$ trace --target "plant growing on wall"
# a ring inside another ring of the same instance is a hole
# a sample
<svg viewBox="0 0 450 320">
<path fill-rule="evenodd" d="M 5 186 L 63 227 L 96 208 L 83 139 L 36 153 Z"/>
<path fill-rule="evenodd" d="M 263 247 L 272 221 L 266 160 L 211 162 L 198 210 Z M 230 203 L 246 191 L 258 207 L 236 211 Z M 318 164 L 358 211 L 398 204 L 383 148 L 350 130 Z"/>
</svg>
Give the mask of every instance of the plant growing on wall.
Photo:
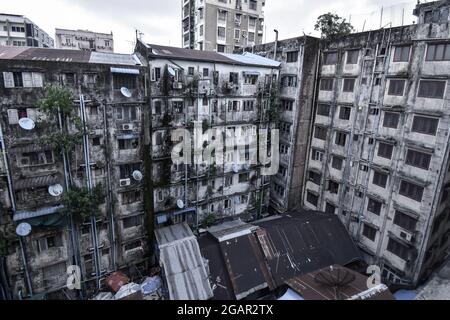
<svg viewBox="0 0 450 320">
<path fill-rule="evenodd" d="M 318 17 L 317 21 L 315 25 L 315 30 L 321 32 L 321 36 L 323 39 L 330 40 L 334 39 L 348 35 L 353 31 L 354 31 L 354 27 L 348 22 L 343 18 L 335 14 L 330 13 L 326 13 Z"/>
<path fill-rule="evenodd" d="M 15 233 L 11 224 L 5 224 L 7 225 L 0 226 L 0 256 L 4 256 L 8 255 L 9 251 L 9 250 L 12 246 L 15 238 L 16 238 Z"/>
<path fill-rule="evenodd" d="M 63 213 L 67 215 L 71 215 L 81 221 L 85 220 L 92 216 L 98 216 L 100 213 L 99 207 L 105 200 L 105 194 L 102 185 L 98 185 L 93 188 L 91 192 L 86 188 L 82 188 L 72 187 L 72 189 L 66 192 L 63 196 L 62 202 L 64 206 Z"/>
<path fill-rule="evenodd" d="M 38 140 L 41 145 L 50 146 L 56 151 L 61 152 L 67 152 L 73 149 L 77 145 L 82 144 L 82 126 L 80 118 L 75 115 L 75 109 L 73 104 L 72 93 L 66 88 L 58 86 L 48 86 L 45 90 L 45 96 L 38 103 L 40 111 L 44 113 L 47 119 L 57 123 L 60 115 L 63 122 L 63 131 L 51 132 Z M 64 126 L 64 121 L 69 118 L 76 128 L 77 132 L 73 133 L 69 133 L 67 126 Z"/>
<path fill-rule="evenodd" d="M 201 228 L 207 229 L 213 225 L 215 223 L 216 219 L 216 218 L 214 214 L 208 214 L 203 220 L 201 224 Z"/>
</svg>

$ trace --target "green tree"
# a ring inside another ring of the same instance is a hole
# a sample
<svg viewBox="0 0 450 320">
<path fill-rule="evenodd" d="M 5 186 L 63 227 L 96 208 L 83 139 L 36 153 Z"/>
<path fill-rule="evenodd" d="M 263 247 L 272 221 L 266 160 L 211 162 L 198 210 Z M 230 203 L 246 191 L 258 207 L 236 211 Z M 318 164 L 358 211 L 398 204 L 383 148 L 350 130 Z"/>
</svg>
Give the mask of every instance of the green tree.
<svg viewBox="0 0 450 320">
<path fill-rule="evenodd" d="M 66 192 L 63 196 L 62 202 L 64 206 L 63 213 L 67 215 L 67 216 L 71 215 L 79 220 L 83 221 L 92 216 L 98 216 L 100 212 L 99 207 L 101 204 L 105 202 L 105 196 L 104 191 L 102 185 L 98 185 L 93 188 L 91 192 L 86 188 L 82 188 L 72 187 L 72 189 Z"/>
<path fill-rule="evenodd" d="M 315 25 L 315 30 L 321 32 L 321 37 L 328 40 L 335 39 L 344 36 L 349 35 L 353 30 L 354 32 L 354 27 L 348 22 L 343 18 L 335 14 L 330 13 L 326 13 L 318 17 L 317 21 Z"/>
</svg>

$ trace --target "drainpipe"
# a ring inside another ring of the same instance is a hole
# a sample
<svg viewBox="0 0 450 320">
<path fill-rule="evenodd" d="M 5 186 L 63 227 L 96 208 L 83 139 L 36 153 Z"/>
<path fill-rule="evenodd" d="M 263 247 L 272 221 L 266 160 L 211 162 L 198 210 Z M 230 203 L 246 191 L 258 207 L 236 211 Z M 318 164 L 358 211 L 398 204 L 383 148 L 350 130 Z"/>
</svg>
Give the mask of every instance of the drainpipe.
<svg viewBox="0 0 450 320">
<path fill-rule="evenodd" d="M 89 191 L 92 191 L 93 186 L 92 181 L 90 163 L 89 148 L 88 133 L 86 129 L 87 118 L 86 115 L 84 95 L 80 94 L 80 114 L 82 119 L 83 127 L 83 139 L 84 155 L 85 165 L 87 180 L 87 186 Z M 92 238 L 94 253 L 94 260 L 96 271 L 96 280 L 97 288 L 100 289 L 100 283 L 101 271 L 99 259 L 98 246 L 98 236 L 97 232 L 96 219 L 94 215 L 91 218 Z"/>
<path fill-rule="evenodd" d="M 0 141 L 2 148 L 2 152 L 7 179 L 8 187 L 8 191 L 12 210 L 14 215 L 16 211 L 16 206 L 15 199 L 12 186 L 12 181 L 10 172 L 8 162 L 6 151 L 6 146 L 4 142 L 4 138 L 2 125 L 0 121 Z M 21 251 L 21 257 L 23 262 L 26 280 L 30 297 L 33 297 L 33 292 L 32 283 L 28 267 L 25 251 L 23 244 L 23 240 L 20 236 L 19 239 Z"/>
</svg>

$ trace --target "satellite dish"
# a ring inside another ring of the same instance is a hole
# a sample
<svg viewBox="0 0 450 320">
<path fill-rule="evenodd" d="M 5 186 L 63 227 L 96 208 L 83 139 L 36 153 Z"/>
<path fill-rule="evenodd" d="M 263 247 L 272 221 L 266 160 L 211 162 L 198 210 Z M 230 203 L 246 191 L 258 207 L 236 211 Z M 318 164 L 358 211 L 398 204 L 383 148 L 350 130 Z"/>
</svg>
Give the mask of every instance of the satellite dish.
<svg viewBox="0 0 450 320">
<path fill-rule="evenodd" d="M 237 164 L 233 164 L 232 168 L 235 173 L 238 173 L 239 172 L 239 168 Z"/>
<path fill-rule="evenodd" d="M 136 170 L 137 171 L 134 171 L 132 175 L 134 179 L 134 180 L 139 181 L 141 181 L 143 179 L 143 175 L 140 171 Z"/>
<path fill-rule="evenodd" d="M 29 130 L 33 130 L 35 127 L 35 122 L 29 118 L 23 118 L 19 120 L 19 125 L 22 129 Z"/>
<path fill-rule="evenodd" d="M 123 96 L 127 97 L 128 98 L 132 97 L 132 93 L 131 92 L 128 88 L 124 87 L 123 86 L 120 90 Z"/>
<path fill-rule="evenodd" d="M 184 204 L 183 200 L 179 199 L 178 201 L 177 199 L 177 205 L 179 209 L 184 209 Z"/>
<path fill-rule="evenodd" d="M 175 76 L 176 75 L 175 70 L 171 67 L 169 65 L 168 70 L 168 71 L 171 76 Z"/>
<path fill-rule="evenodd" d="M 20 223 L 16 228 L 16 233 L 18 236 L 25 237 L 31 234 L 32 228 L 30 224 L 28 223 Z"/>
<path fill-rule="evenodd" d="M 58 197 L 58 196 L 62 195 L 63 191 L 64 191 L 62 186 L 60 184 L 56 184 L 49 187 L 48 190 L 49 194 L 54 197 Z"/>
</svg>

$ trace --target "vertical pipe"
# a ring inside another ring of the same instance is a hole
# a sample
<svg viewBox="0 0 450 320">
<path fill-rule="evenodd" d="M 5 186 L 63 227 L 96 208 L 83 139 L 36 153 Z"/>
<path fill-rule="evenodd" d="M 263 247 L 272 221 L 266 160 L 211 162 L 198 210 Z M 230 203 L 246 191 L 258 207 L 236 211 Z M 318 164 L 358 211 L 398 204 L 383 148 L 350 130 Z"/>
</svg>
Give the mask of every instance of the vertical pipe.
<svg viewBox="0 0 450 320">
<path fill-rule="evenodd" d="M 31 297 L 33 297 L 33 291 L 31 279 L 27 266 L 28 266 L 26 257 L 25 250 L 22 237 L 19 236 L 19 240 L 21 252 L 22 259 L 25 271 L 26 279 L 27 284 L 30 296 Z"/>
<path fill-rule="evenodd" d="M 275 29 L 274 31 L 276 35 L 275 40 L 274 47 L 274 51 L 273 60 L 277 61 L 276 60 L 276 57 L 278 44 L 278 40 L 279 34 L 278 30 Z"/>
</svg>

